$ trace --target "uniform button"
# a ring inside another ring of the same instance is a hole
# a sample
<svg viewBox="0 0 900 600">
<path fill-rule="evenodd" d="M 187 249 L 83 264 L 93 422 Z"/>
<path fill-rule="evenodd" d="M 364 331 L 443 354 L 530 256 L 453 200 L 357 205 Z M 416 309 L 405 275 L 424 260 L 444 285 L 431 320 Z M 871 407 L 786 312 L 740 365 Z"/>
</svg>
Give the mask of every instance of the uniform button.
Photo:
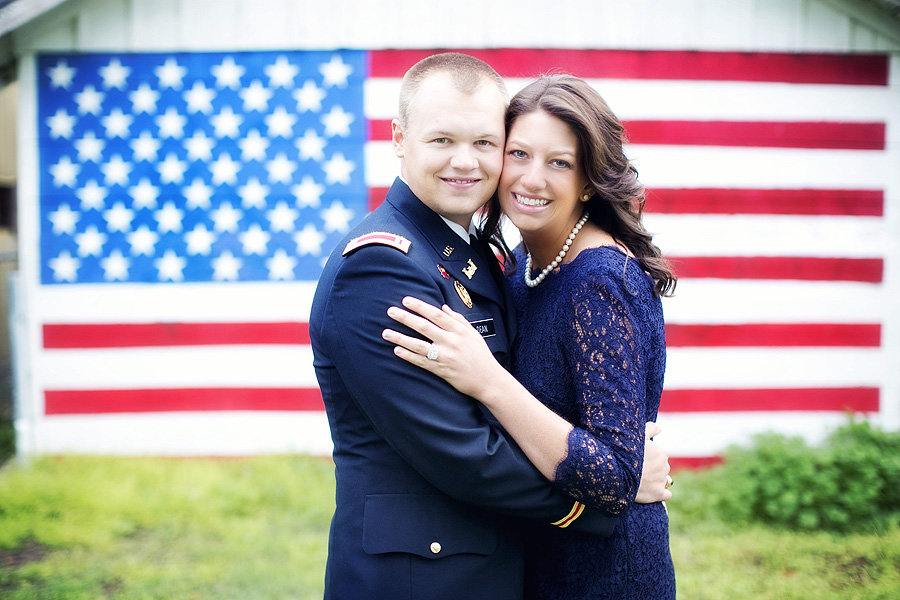
<svg viewBox="0 0 900 600">
<path fill-rule="evenodd" d="M 441 552 L 442 548 L 441 544 L 439 542 L 435 541 L 436 542 L 432 542 L 430 546 L 430 550 L 433 554 L 437 554 Z"/>
</svg>

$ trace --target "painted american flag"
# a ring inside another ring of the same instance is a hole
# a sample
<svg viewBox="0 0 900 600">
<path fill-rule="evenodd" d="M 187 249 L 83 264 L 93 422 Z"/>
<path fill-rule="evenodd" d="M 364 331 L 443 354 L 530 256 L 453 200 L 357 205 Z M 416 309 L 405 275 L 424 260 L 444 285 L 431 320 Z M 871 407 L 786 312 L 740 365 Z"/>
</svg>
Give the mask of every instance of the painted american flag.
<svg viewBox="0 0 900 600">
<path fill-rule="evenodd" d="M 329 453 L 330 440 L 312 368 L 306 319 L 317 276 L 334 242 L 381 200 L 398 169 L 389 142 L 401 74 L 428 51 L 340 51 L 41 55 L 37 61 L 40 273 L 29 306 L 41 338 L 32 354 L 33 444 L 43 451 L 86 450 L 122 453 L 229 454 L 294 450 Z M 681 275 L 676 297 L 665 301 L 669 358 L 661 419 L 672 455 L 687 465 L 711 461 L 725 445 L 766 429 L 812 434 L 842 420 L 844 412 L 879 413 L 885 376 L 880 327 L 888 306 L 882 285 L 888 234 L 884 219 L 885 192 L 891 173 L 887 125 L 897 93 L 888 86 L 888 55 L 505 49 L 465 51 L 486 59 L 506 78 L 513 93 L 539 72 L 566 71 L 589 79 L 626 124 L 632 156 L 649 191 L 644 220 Z"/>
</svg>

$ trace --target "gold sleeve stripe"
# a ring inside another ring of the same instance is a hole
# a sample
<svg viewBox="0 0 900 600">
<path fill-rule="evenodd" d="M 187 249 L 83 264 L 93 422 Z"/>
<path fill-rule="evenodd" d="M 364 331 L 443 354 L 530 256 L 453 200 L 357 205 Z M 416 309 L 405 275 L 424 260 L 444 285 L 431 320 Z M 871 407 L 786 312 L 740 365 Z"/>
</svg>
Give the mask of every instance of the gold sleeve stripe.
<svg viewBox="0 0 900 600">
<path fill-rule="evenodd" d="M 578 518 L 580 517 L 584 510 L 584 505 L 577 500 L 570 512 L 563 518 L 550 524 L 562 528 L 567 527 Z"/>
</svg>

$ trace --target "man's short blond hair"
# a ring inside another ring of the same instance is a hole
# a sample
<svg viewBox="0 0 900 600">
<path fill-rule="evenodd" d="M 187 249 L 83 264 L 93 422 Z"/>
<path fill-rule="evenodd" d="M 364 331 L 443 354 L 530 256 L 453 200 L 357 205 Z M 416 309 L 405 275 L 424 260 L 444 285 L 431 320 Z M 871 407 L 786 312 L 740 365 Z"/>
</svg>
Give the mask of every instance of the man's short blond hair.
<svg viewBox="0 0 900 600">
<path fill-rule="evenodd" d="M 508 93 L 503 79 L 490 65 L 479 59 L 469 55 L 453 52 L 447 52 L 429 56 L 413 65 L 405 74 L 401 84 L 398 115 L 401 126 L 405 127 L 408 121 L 411 103 L 422 81 L 432 74 L 439 72 L 447 73 L 459 91 L 470 95 L 485 81 L 494 83 L 498 88 L 504 99 L 508 99 Z"/>
</svg>

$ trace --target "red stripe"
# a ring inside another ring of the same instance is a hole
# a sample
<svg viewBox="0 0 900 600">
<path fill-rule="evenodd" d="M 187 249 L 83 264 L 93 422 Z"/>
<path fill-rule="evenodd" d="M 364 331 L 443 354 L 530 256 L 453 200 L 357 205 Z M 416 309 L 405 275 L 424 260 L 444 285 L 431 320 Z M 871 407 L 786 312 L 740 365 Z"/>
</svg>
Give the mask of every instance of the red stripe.
<svg viewBox="0 0 900 600">
<path fill-rule="evenodd" d="M 696 469 L 714 466 L 722 463 L 722 457 L 718 456 L 698 456 L 694 457 L 678 456 L 669 458 L 669 464 L 673 473 L 679 470 L 688 469 Z"/>
<path fill-rule="evenodd" d="M 810 257 L 686 257 L 669 257 L 678 276 L 688 278 L 755 279 L 822 281 L 850 281 L 872 283 L 881 283 L 883 276 L 883 260 L 874 258 L 832 258 Z"/>
<path fill-rule="evenodd" d="M 684 214 L 781 214 L 861 216 L 883 216 L 884 206 L 884 190 L 775 189 L 686 188 L 680 189 L 655 188 L 647 191 L 646 211 L 653 213 Z"/>
<path fill-rule="evenodd" d="M 666 343 L 668 347 L 766 347 L 770 346 L 787 347 L 809 346 L 816 347 L 879 347 L 881 343 L 881 324 L 813 324 L 742 324 L 738 325 L 710 324 L 687 325 L 683 324 L 666 324 Z"/>
<path fill-rule="evenodd" d="M 308 323 L 294 322 L 277 322 L 273 323 L 158 323 L 122 324 L 43 324 L 43 344 L 45 349 L 164 346 L 247 344 L 310 344 Z"/>
<path fill-rule="evenodd" d="M 632 144 L 688 145 L 695 146 L 766 147 L 831 149 L 885 150 L 885 123 L 803 122 L 747 122 L 725 121 L 674 121 L 642 120 L 624 122 L 627 137 Z"/>
<path fill-rule="evenodd" d="M 663 390 L 661 411 L 665 413 L 698 412 L 775 411 L 834 411 L 879 412 L 879 388 L 815 388 L 813 389 L 685 389 Z"/>
<path fill-rule="evenodd" d="M 176 389 L 99 390 L 85 390 L 69 391 L 51 390 L 45 391 L 45 415 L 161 412 L 202 411 L 321 411 L 325 408 L 318 388 L 180 388 Z"/>
<path fill-rule="evenodd" d="M 789 53 L 685 51 L 586 50 L 552 49 L 461 49 L 460 51 L 480 58 L 494 67 L 501 76 L 531 78 L 543 73 L 563 71 L 587 78 L 718 80 L 865 85 L 888 85 L 889 60 L 887 54 Z M 370 52 L 369 77 L 399 78 L 416 62 L 443 49 L 425 50 L 391 50 Z"/>
<path fill-rule="evenodd" d="M 701 145 L 744 147 L 773 147 L 835 149 L 858 149 L 881 150 L 885 149 L 885 123 L 789 122 L 684 121 L 647 121 L 628 121 L 624 123 L 629 141 L 635 144 Z M 373 141 L 387 141 L 391 139 L 390 119 L 373 119 L 368 121 L 369 139 Z"/>
</svg>

